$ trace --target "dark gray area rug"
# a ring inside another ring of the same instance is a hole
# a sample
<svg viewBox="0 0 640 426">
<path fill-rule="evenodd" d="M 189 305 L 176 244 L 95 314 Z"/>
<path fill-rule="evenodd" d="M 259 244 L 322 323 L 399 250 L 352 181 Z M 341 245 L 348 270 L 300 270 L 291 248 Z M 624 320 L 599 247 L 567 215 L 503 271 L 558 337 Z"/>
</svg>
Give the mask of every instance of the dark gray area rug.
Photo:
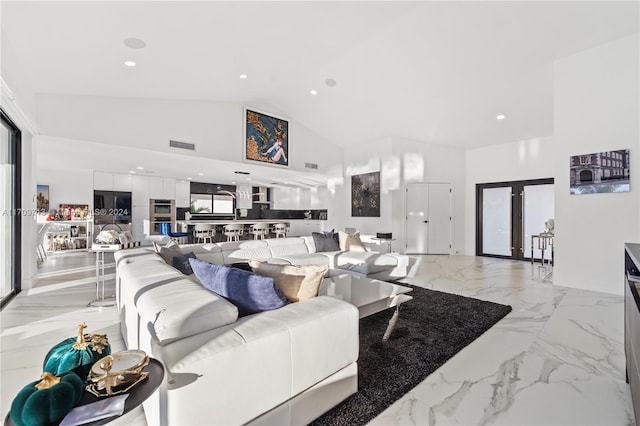
<svg viewBox="0 0 640 426">
<path fill-rule="evenodd" d="M 512 310 L 511 306 L 411 286 L 413 290 L 412 295 L 414 299 L 401 305 L 399 318 L 395 328 L 388 341 L 382 342 L 382 336 L 395 309 L 389 309 L 360 320 L 360 351 L 358 363 L 358 392 L 311 423 L 313 425 L 364 425 L 412 389 L 459 351 L 481 335 Z"/>
</svg>

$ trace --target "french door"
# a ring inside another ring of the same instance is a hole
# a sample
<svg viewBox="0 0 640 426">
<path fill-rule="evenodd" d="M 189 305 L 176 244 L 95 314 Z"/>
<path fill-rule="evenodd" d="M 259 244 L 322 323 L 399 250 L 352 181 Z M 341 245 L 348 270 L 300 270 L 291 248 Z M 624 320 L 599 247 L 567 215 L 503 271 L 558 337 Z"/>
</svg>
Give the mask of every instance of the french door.
<svg viewBox="0 0 640 426">
<path fill-rule="evenodd" d="M 476 255 L 497 257 L 521 260 L 535 258 L 540 258 L 541 253 L 537 247 L 531 248 L 531 236 L 540 234 L 545 231 L 545 223 L 549 219 L 554 217 L 554 182 L 553 178 L 534 180 L 476 184 Z"/>
</svg>

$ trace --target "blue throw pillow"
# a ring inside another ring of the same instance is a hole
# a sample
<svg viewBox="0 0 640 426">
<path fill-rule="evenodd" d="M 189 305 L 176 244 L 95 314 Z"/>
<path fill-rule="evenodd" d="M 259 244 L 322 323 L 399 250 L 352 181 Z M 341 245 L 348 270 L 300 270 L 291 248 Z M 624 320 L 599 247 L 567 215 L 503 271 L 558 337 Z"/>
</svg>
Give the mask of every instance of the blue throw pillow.
<svg viewBox="0 0 640 426">
<path fill-rule="evenodd" d="M 196 259 L 196 255 L 192 252 L 183 255 L 173 256 L 173 262 L 172 266 L 178 270 L 185 275 L 189 275 L 194 274 L 188 259 Z"/>
<path fill-rule="evenodd" d="M 260 276 L 243 270 L 222 265 L 218 265 L 196 259 L 190 259 L 191 268 L 204 287 L 227 299 L 237 307 L 240 317 L 256 313 L 280 308 L 288 303 L 287 297 L 275 285 L 273 278 Z"/>
</svg>

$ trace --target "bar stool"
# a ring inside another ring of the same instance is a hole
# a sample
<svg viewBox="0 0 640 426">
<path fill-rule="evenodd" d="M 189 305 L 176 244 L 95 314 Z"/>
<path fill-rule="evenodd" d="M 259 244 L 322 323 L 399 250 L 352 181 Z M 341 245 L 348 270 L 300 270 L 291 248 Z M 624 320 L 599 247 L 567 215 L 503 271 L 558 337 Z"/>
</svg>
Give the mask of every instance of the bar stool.
<svg viewBox="0 0 640 426">
<path fill-rule="evenodd" d="M 197 243 L 201 241 L 204 243 L 213 243 L 214 238 L 215 234 L 215 229 L 214 225 L 210 224 L 196 224 L 194 227 L 193 235 Z"/>
<path fill-rule="evenodd" d="M 224 225 L 224 229 L 223 234 L 227 237 L 227 241 L 238 241 L 243 234 L 244 230 L 244 224 L 233 223 L 235 224 L 230 224 Z"/>
<path fill-rule="evenodd" d="M 286 223 L 275 223 L 273 227 L 274 233 L 276 238 L 286 238 L 288 232 L 288 228 Z"/>
<path fill-rule="evenodd" d="M 269 224 L 267 223 L 256 223 L 251 225 L 250 229 L 250 233 L 254 235 L 254 239 L 263 239 L 269 235 Z"/>
</svg>

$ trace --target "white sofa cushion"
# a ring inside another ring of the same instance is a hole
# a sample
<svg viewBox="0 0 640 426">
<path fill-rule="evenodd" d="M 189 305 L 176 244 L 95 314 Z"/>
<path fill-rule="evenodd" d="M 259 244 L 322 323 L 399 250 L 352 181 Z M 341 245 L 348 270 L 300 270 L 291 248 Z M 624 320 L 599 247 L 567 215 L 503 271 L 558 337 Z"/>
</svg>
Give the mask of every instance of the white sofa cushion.
<svg viewBox="0 0 640 426">
<path fill-rule="evenodd" d="M 341 252 L 335 255 L 335 266 L 338 268 L 360 273 L 365 274 L 371 274 L 387 270 L 397 265 L 398 261 L 397 256 L 393 256 L 376 252 L 363 252 L 347 251 L 345 252 Z"/>
<path fill-rule="evenodd" d="M 322 253 L 310 253 L 306 254 L 299 254 L 281 255 L 280 259 L 287 262 L 292 265 L 322 265 L 331 266 L 329 261 L 330 257 L 327 256 Z M 275 263 L 271 262 L 271 258 L 268 263 Z"/>
<path fill-rule="evenodd" d="M 214 244 L 190 244 L 186 245 L 181 245 L 181 251 L 185 254 L 193 252 L 199 260 L 203 260 L 210 263 L 219 264 L 224 264 L 224 257 L 221 249 L 218 245 Z"/>
<path fill-rule="evenodd" d="M 307 301 L 288 305 L 280 309 L 240 318 L 236 323 L 176 341 L 163 346 L 155 346 L 152 351 L 153 356 L 161 359 L 172 381 L 168 388 L 168 424 L 174 424 L 179 418 L 180 424 L 244 424 L 297 395 L 345 367 L 354 364 L 358 356 L 358 310 L 353 305 L 331 297 L 321 296 Z M 213 389 L 218 389 L 213 397 L 204 399 Z"/>
<path fill-rule="evenodd" d="M 158 345 L 163 345 L 175 340 L 197 334 L 235 322 L 238 318 L 238 308 L 219 295 L 205 289 L 199 284 L 185 277 L 147 290 L 138 297 L 136 306 L 141 319 L 141 326 L 147 325 L 158 340 Z"/>
<path fill-rule="evenodd" d="M 254 241 L 228 242 L 219 243 L 223 256 L 224 264 L 229 264 L 250 259 L 257 259 L 259 260 L 268 259 L 272 257 L 270 248 L 264 240 L 252 240 Z"/>
<path fill-rule="evenodd" d="M 273 257 L 283 258 L 290 255 L 304 255 L 310 253 L 304 239 L 300 238 L 281 238 L 279 239 L 275 239 L 265 240 L 269 246 Z"/>
</svg>

